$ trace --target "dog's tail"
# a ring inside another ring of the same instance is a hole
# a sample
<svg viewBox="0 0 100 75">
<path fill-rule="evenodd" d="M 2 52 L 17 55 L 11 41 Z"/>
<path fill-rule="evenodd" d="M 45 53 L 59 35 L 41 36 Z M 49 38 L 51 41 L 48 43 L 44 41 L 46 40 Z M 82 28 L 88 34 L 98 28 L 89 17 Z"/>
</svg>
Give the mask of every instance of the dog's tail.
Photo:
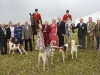
<svg viewBox="0 0 100 75">
<path fill-rule="evenodd" d="M 80 45 L 75 45 L 78 47 L 83 47 Z"/>
</svg>

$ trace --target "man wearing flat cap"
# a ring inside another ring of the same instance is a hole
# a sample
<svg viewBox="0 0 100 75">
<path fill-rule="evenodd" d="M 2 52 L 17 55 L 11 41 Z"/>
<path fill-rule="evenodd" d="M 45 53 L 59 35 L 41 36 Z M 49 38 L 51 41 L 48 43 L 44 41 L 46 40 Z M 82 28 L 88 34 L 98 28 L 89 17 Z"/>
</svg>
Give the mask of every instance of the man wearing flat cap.
<svg viewBox="0 0 100 75">
<path fill-rule="evenodd" d="M 63 17 L 62 21 L 65 22 L 66 22 L 69 17 L 72 21 L 72 17 L 70 13 L 69 15 L 69 10 L 66 10 L 66 13 Z"/>
</svg>

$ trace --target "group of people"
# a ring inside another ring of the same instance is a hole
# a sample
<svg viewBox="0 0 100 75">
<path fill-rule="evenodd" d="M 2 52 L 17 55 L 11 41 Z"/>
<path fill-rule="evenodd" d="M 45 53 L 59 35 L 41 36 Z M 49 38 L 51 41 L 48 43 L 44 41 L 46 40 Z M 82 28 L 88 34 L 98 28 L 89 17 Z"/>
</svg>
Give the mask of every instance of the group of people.
<svg viewBox="0 0 100 75">
<path fill-rule="evenodd" d="M 13 42 L 11 43 L 19 44 L 23 45 L 23 41 L 25 41 L 25 50 L 28 51 L 28 41 L 29 43 L 30 51 L 34 50 L 33 49 L 32 40 L 34 32 L 33 33 L 32 26 L 34 26 L 34 22 L 37 22 L 36 24 L 37 24 L 35 28 L 36 28 L 36 39 L 35 50 L 41 50 L 39 49 L 47 47 L 50 43 L 50 41 L 54 40 L 56 41 L 55 46 L 59 46 L 60 47 L 64 45 L 65 28 L 65 21 L 66 23 L 67 19 L 71 19 L 72 21 L 72 17 L 69 13 L 69 10 L 67 10 L 65 15 L 64 15 L 62 19 L 60 18 L 62 17 L 58 17 L 58 22 L 56 22 L 56 19 L 52 19 L 52 22 L 49 26 L 48 21 L 44 21 L 46 22 L 43 24 L 42 23 L 41 15 L 38 13 L 38 9 L 35 9 L 35 13 L 33 14 L 34 15 L 30 14 L 31 16 L 31 27 L 28 23 L 28 21 L 25 21 L 25 25 L 23 26 L 24 27 L 20 26 L 20 22 L 17 22 L 17 26 L 14 27 L 11 21 L 8 24 L 8 28 L 5 28 L 5 24 L 3 23 L 0 24 L 0 45 L 1 53 L 2 55 L 7 54 L 7 41 L 9 40 Z M 96 25 L 93 21 L 92 23 L 92 17 L 89 17 L 89 22 L 85 23 L 83 22 L 83 18 L 80 18 L 80 23 L 77 24 L 76 27 L 72 27 L 71 29 L 75 29 L 78 28 L 78 39 L 79 45 L 81 45 L 80 49 L 85 49 L 86 35 L 87 37 L 87 42 L 88 48 L 93 49 L 94 49 L 94 35 L 96 38 L 96 42 L 97 42 L 96 46 L 96 50 L 100 49 L 99 48 L 99 43 L 100 39 L 99 41 L 100 33 L 100 20 L 97 20 L 97 24 Z M 33 23 L 32 19 L 34 19 L 34 21 Z M 54 48 L 53 48 L 54 50 L 56 49 Z"/>
<path fill-rule="evenodd" d="M 5 24 L 3 23 L 0 24 L 0 45 L 1 53 L 2 55 L 7 54 L 7 42 L 11 41 L 12 43 L 17 44 L 23 45 L 23 40 L 25 40 L 25 50 L 28 51 L 28 41 L 30 46 L 30 51 L 32 51 L 32 36 L 33 38 L 32 34 L 33 35 L 32 31 L 31 26 L 28 25 L 28 21 L 25 21 L 25 26 L 21 27 L 23 26 L 20 26 L 20 22 L 17 22 L 17 26 L 15 28 L 13 25 L 11 21 L 8 23 L 8 28 L 5 28 Z"/>
</svg>

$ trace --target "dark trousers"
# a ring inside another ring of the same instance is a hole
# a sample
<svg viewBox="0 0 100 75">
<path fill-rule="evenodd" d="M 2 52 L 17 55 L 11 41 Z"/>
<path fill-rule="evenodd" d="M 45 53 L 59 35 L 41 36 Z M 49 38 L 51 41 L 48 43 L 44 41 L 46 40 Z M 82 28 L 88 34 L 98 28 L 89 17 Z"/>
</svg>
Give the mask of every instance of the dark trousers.
<svg viewBox="0 0 100 75">
<path fill-rule="evenodd" d="M 3 42 L 0 42 L 0 46 L 1 52 L 2 55 L 7 54 L 7 41 Z"/>
<path fill-rule="evenodd" d="M 80 46 L 81 45 L 83 49 L 85 49 L 85 45 L 86 37 L 85 36 L 81 37 L 78 36 L 78 41 Z"/>
<path fill-rule="evenodd" d="M 29 41 L 30 51 L 32 51 L 32 41 L 29 37 L 29 39 L 25 39 L 25 50 L 28 51 L 28 43 Z"/>
<path fill-rule="evenodd" d="M 96 50 L 100 49 L 99 48 L 99 37 L 96 37 Z"/>
<path fill-rule="evenodd" d="M 60 35 L 58 35 L 59 41 L 59 47 L 63 46 L 64 44 L 64 36 Z"/>
</svg>

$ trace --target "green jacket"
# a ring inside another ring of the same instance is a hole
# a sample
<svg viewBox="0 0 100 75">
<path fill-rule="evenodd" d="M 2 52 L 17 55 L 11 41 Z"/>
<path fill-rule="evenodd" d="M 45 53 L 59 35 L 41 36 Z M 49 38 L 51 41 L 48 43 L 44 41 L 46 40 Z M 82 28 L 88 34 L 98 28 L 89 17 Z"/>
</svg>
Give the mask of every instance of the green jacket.
<svg viewBox="0 0 100 75">
<path fill-rule="evenodd" d="M 96 25 L 95 28 L 95 36 L 98 36 L 96 37 L 100 36 L 100 26 Z"/>
<path fill-rule="evenodd" d="M 88 34 L 87 32 L 87 35 L 94 36 L 95 34 L 95 24 L 96 23 L 92 22 L 89 28 L 90 33 Z M 87 30 L 88 28 L 88 22 L 86 24 L 87 26 Z"/>
</svg>

